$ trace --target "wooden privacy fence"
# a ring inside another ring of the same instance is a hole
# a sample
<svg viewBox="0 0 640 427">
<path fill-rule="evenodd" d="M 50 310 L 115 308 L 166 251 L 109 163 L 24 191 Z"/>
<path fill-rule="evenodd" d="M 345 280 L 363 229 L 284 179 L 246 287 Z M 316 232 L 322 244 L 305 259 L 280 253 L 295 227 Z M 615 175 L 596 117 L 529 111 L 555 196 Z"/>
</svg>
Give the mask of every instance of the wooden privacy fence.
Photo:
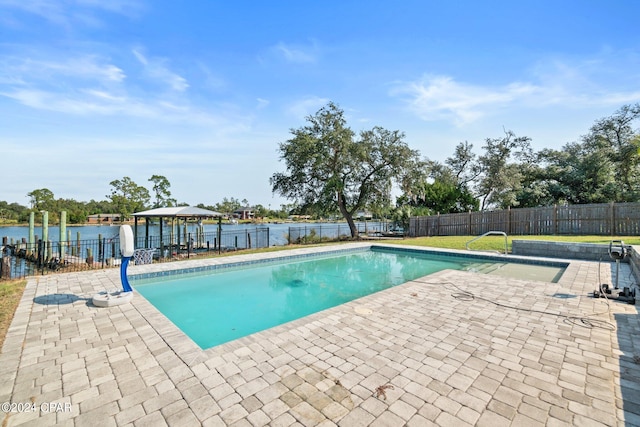
<svg viewBox="0 0 640 427">
<path fill-rule="evenodd" d="M 491 231 L 502 231 L 510 235 L 606 235 L 610 236 L 633 235 L 640 235 L 640 203 L 609 203 L 607 204 L 595 204 L 509 209 L 414 217 L 410 217 L 409 232 L 410 237 L 431 236 L 478 235 Z"/>
</svg>

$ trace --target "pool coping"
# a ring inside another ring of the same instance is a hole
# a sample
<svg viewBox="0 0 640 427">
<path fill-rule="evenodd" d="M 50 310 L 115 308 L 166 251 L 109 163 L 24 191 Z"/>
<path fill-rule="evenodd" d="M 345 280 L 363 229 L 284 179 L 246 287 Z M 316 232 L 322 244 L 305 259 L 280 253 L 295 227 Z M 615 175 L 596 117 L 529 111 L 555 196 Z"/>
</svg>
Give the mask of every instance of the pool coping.
<svg viewBox="0 0 640 427">
<path fill-rule="evenodd" d="M 128 275 L 130 282 L 155 278 L 163 278 L 179 274 L 203 273 L 228 268 L 255 266 L 272 262 L 278 262 L 284 260 L 301 260 L 308 257 L 316 257 L 323 254 L 328 256 L 358 252 L 380 248 L 396 252 L 419 253 L 428 253 L 436 255 L 453 256 L 466 259 L 488 260 L 533 265 L 541 265 L 559 267 L 567 267 L 571 261 L 566 260 L 527 256 L 495 254 L 486 252 L 480 253 L 472 253 L 456 250 L 446 250 L 417 246 L 370 243 L 361 243 L 338 246 L 334 249 L 320 250 L 316 247 L 309 251 L 301 251 L 297 253 L 290 253 L 276 252 L 246 255 L 240 255 L 224 258 L 227 262 L 217 262 L 220 258 L 212 258 L 204 260 L 189 260 L 183 262 L 195 264 L 192 266 L 175 266 L 175 263 L 163 264 L 155 264 L 140 268 L 146 271 Z M 235 259 L 243 256 L 248 258 Z"/>
</svg>

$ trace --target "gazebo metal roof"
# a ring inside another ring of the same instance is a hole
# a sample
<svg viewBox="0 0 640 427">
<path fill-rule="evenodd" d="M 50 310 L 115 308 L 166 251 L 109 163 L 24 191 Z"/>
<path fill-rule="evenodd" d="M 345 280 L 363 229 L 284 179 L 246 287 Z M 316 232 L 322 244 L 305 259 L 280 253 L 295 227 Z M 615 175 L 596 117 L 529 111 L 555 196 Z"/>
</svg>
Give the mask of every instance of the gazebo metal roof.
<svg viewBox="0 0 640 427">
<path fill-rule="evenodd" d="M 224 215 L 218 212 L 191 206 L 182 206 L 180 207 L 168 207 L 158 208 L 140 212 L 134 213 L 132 215 L 137 218 L 163 217 L 164 218 L 172 217 L 177 218 L 196 218 L 219 217 Z"/>
</svg>

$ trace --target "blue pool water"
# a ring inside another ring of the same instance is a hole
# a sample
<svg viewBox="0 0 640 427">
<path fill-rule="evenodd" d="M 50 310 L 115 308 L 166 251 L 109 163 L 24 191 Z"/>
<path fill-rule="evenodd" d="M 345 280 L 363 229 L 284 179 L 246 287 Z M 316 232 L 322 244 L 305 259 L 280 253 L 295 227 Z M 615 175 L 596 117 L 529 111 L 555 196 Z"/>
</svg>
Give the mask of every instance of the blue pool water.
<svg viewBox="0 0 640 427">
<path fill-rule="evenodd" d="M 133 282 L 135 289 L 203 349 L 208 348 L 282 324 L 331 307 L 446 269 L 471 269 L 478 264 L 471 259 L 416 252 L 410 253 L 366 250 L 362 251 L 309 258 L 287 260 L 254 266 L 219 269 L 202 274 L 175 275 L 168 278 L 137 280 Z"/>
</svg>

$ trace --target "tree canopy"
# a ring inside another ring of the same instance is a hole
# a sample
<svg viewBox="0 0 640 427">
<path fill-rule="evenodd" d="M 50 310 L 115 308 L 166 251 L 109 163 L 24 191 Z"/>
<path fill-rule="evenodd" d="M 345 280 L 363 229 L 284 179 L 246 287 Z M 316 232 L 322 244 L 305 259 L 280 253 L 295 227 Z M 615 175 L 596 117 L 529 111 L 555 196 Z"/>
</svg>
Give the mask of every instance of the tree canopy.
<svg viewBox="0 0 640 427">
<path fill-rule="evenodd" d="M 400 204 L 429 208 L 430 213 L 456 212 L 467 191 L 478 203 L 476 209 L 547 206 L 555 204 L 574 204 L 640 201 L 640 133 L 633 127 L 640 119 L 640 104 L 623 106 L 611 116 L 597 120 L 587 133 L 577 141 L 567 143 L 560 149 L 545 148 L 537 152 L 532 151 L 529 137 L 516 135 L 511 131 L 505 131 L 503 136 L 496 138 L 487 138 L 478 156 L 473 151 L 473 145 L 465 141 L 457 146 L 452 157 L 448 158 L 444 164 L 424 159 L 422 166 L 409 175 L 411 179 L 403 187 L 404 194 L 399 200 Z M 447 183 L 461 190 L 458 202 L 452 204 L 452 192 Z M 467 205 L 468 209 L 473 211 L 473 205 Z"/>
<path fill-rule="evenodd" d="M 363 131 L 358 136 L 347 126 L 343 111 L 335 103 L 329 103 L 315 114 L 306 118 L 307 125 L 291 130 L 292 138 L 279 144 L 280 159 L 285 162 L 286 172 L 274 173 L 270 180 L 274 192 L 296 201 L 305 209 L 329 213 L 337 209 L 349 224 L 352 237 L 357 237 L 358 231 L 353 220 L 356 211 L 390 203 L 392 182 L 402 177 L 410 163 L 418 158 L 418 153 L 410 149 L 404 141 L 404 134 L 399 131 L 391 131 L 378 127 Z"/>
<path fill-rule="evenodd" d="M 112 187 L 111 194 L 107 196 L 120 214 L 125 218 L 129 218 L 133 212 L 144 210 L 146 206 L 148 206 L 150 199 L 149 191 L 144 187 L 137 184 L 129 177 L 124 177 L 120 180 L 114 180 L 110 182 L 110 186 Z"/>
<path fill-rule="evenodd" d="M 170 207 L 174 206 L 178 202 L 173 198 L 171 198 L 171 193 L 169 189 L 171 185 L 169 181 L 165 176 L 153 174 L 148 181 L 153 182 L 153 186 L 152 188 L 155 198 L 153 208 L 166 207 Z"/>
</svg>

